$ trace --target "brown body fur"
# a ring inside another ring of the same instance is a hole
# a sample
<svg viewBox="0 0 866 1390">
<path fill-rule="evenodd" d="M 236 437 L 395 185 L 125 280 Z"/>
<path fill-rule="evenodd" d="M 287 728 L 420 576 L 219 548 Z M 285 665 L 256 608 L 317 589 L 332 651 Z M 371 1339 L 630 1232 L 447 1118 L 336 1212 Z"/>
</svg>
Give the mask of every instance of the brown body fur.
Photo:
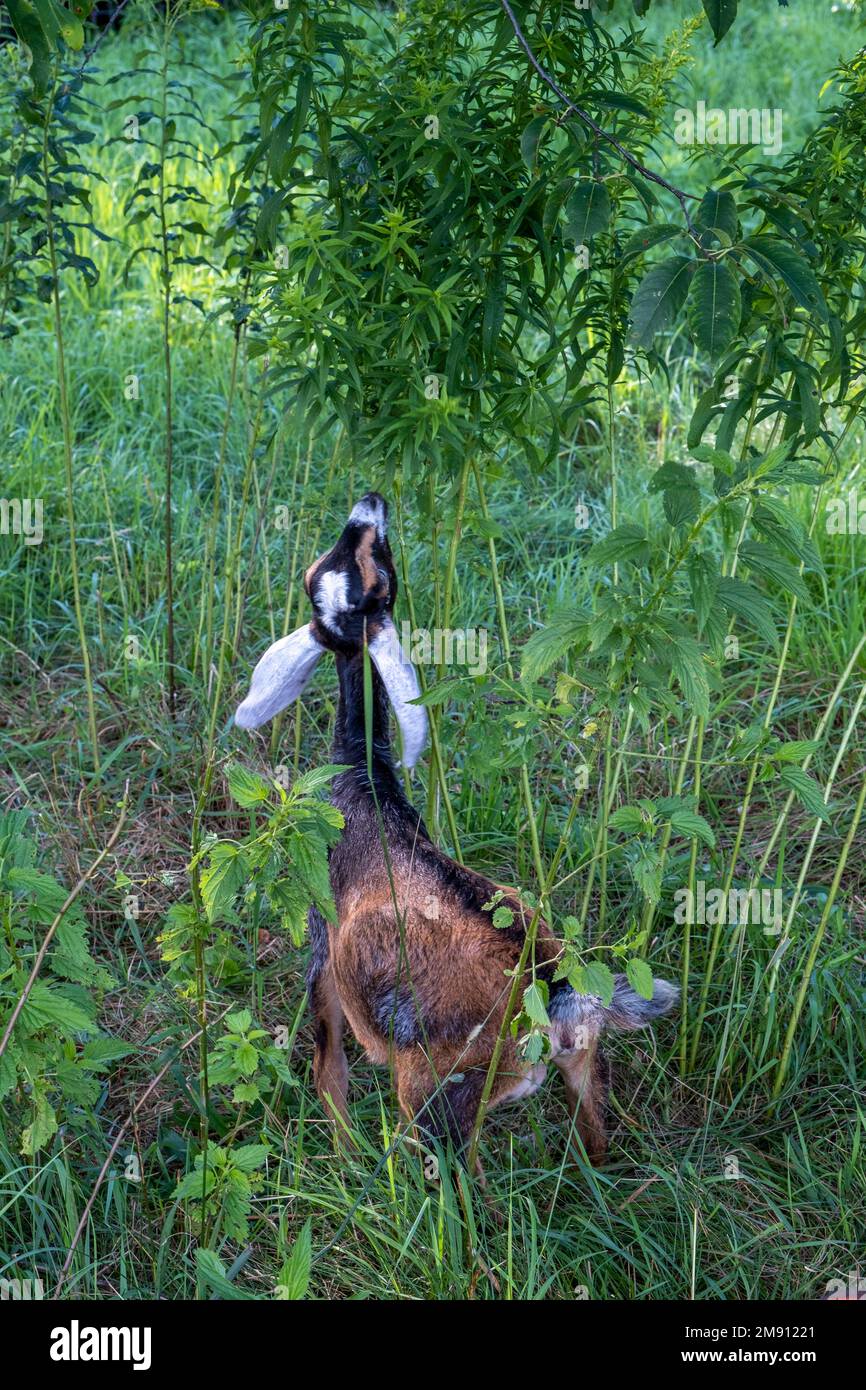
<svg viewBox="0 0 866 1390">
<path fill-rule="evenodd" d="M 319 1093 L 346 1117 L 347 1069 L 342 1044 L 343 1017 L 372 1062 L 392 1065 L 400 1107 L 407 1119 L 438 1139 L 449 1136 L 460 1146 L 471 1132 L 531 914 L 511 892 L 498 900 L 514 914 L 509 929 L 495 928 L 491 911 L 482 909 L 498 891 L 492 881 L 453 862 L 431 843 L 418 817 L 388 778 L 376 788 L 389 857 L 386 864 L 376 806 L 369 789 L 361 792 L 355 771 L 338 780 L 334 800 L 346 817 L 346 831 L 330 862 L 338 925 L 328 925 L 328 960 L 322 985 L 313 1000 L 317 1020 L 315 1078 Z M 551 1025 L 552 1060 L 561 1072 L 579 1136 L 590 1160 L 597 1163 L 604 1157 L 607 1076 L 595 1038 L 578 1050 L 563 1025 Z M 525 1062 L 509 1033 L 497 1067 L 489 1106 L 531 1094 L 543 1082 L 546 1066 Z M 535 950 L 536 973 L 550 981 L 561 947 L 546 923 L 541 920 Z"/>
</svg>

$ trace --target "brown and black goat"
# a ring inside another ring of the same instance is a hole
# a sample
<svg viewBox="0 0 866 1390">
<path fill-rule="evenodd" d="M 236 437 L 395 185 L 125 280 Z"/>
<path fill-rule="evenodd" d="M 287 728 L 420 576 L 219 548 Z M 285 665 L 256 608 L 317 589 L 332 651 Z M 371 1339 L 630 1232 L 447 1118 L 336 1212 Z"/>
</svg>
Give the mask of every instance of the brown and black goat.
<svg viewBox="0 0 866 1390">
<path fill-rule="evenodd" d="M 401 729 L 404 764 L 413 766 L 425 745 L 427 725 L 415 671 L 401 650 L 391 616 L 398 586 L 386 532 L 387 507 L 380 495 L 371 492 L 357 503 L 338 542 L 308 569 L 304 584 L 315 614 L 310 623 L 268 649 L 254 670 L 249 694 L 237 711 L 236 724 L 249 729 L 262 725 L 299 696 L 320 656 L 333 651 L 340 685 L 333 760 L 349 767 L 334 779 L 332 799 L 345 818 L 344 834 L 330 855 L 330 879 L 340 925 L 328 925 L 314 908 L 310 914 L 312 955 L 308 978 L 315 1021 L 314 1075 L 320 1097 L 346 1121 L 348 1073 L 342 1038 L 346 1020 L 372 1062 L 392 1064 L 401 1111 L 426 1134 L 463 1146 L 472 1131 L 530 915 L 513 892 L 498 899 L 514 916 L 506 929 L 494 927 L 490 902 L 500 890 L 487 878 L 453 861 L 433 844 L 419 815 L 406 798 L 390 754 L 388 700 Z M 619 976 L 609 1008 L 596 996 L 579 994 L 554 976 L 561 946 L 546 923 L 539 923 L 534 970 L 549 985 L 550 1058 L 562 1074 L 574 1123 L 590 1161 L 598 1164 L 605 1154 L 608 1074 L 599 1039 L 604 1029 L 639 1029 L 674 1006 L 677 990 L 657 979 L 651 1001 L 641 997 Z M 526 1097 L 541 1085 L 546 1066 L 526 1062 L 509 1030 L 498 1064 L 489 1104 Z M 372 754 L 369 766 L 364 704 L 364 642 L 372 662 Z"/>
</svg>

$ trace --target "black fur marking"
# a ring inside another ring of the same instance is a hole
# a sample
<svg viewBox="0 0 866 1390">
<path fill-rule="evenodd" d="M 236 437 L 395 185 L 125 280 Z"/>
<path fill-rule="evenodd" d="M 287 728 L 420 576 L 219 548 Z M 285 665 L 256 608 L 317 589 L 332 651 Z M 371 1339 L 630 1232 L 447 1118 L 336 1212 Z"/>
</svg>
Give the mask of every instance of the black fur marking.
<svg viewBox="0 0 866 1390">
<path fill-rule="evenodd" d="M 420 1015 L 420 1001 L 407 983 L 396 988 L 391 984 L 377 984 L 368 986 L 367 996 L 371 1002 L 372 1021 L 381 1034 L 398 1050 L 441 1043 L 459 1044 L 465 1041 L 479 1021 L 451 1013 L 439 1018 L 434 1015 Z"/>
<path fill-rule="evenodd" d="M 406 1048 L 423 1041 L 423 1032 L 417 1015 L 416 1004 L 408 987 L 403 986 L 398 989 L 386 986 L 373 996 L 372 1003 L 373 1018 L 381 1033 L 390 1040 L 398 1048 Z"/>
<path fill-rule="evenodd" d="M 311 950 L 307 968 L 306 979 L 307 986 L 312 994 L 314 988 L 329 959 L 329 943 L 327 923 L 318 908 L 311 906 L 308 912 L 307 922 Z"/>
</svg>

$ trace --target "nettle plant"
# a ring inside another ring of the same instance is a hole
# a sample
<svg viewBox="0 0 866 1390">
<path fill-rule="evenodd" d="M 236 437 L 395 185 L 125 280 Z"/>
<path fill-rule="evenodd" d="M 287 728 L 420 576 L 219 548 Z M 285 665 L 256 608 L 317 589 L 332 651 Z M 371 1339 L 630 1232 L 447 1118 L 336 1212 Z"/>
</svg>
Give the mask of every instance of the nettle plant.
<svg viewBox="0 0 866 1390">
<path fill-rule="evenodd" d="M 630 836 L 625 853 L 642 904 L 630 944 L 645 950 L 662 891 L 669 846 L 685 845 L 693 881 L 699 852 L 716 852 L 715 834 L 699 810 L 702 751 L 713 703 L 741 639 L 777 653 L 774 688 L 757 730 L 745 731 L 731 760 L 742 760 L 747 793 L 723 874 L 729 888 L 736 874 L 752 790 L 774 780 L 810 811 L 826 816 L 825 798 L 808 773 L 808 750 L 772 757 L 771 725 L 797 604 L 808 604 L 822 575 L 818 553 L 788 500 L 793 487 L 815 488 L 814 514 L 840 444 L 861 411 L 863 206 L 856 154 L 864 138 L 864 61 L 858 56 L 833 75 L 835 100 L 803 148 L 772 166 L 751 145 L 694 151 L 687 190 L 659 175 L 648 150 L 670 111 L 670 87 L 694 24 L 673 43 L 667 72 L 634 27 L 605 30 L 600 11 L 557 0 L 498 4 L 429 0 L 372 14 L 362 4 L 294 0 L 283 10 L 249 0 L 251 75 L 273 187 L 261 205 L 257 236 L 276 259 L 263 279 L 268 304 L 260 349 L 306 431 L 340 429 L 366 477 L 412 500 L 417 521 L 431 536 L 437 627 L 451 624 L 457 544 L 465 526 L 487 542 L 503 646 L 498 678 L 519 705 L 524 737 L 558 711 L 566 741 L 589 719 L 599 733 L 598 806 L 584 833 L 586 878 L 574 944 L 595 910 L 599 939 L 607 925 L 610 836 Z M 557 613 L 525 649 L 519 681 L 515 674 L 485 484 L 502 480 L 519 450 L 532 470 L 546 467 L 591 410 L 606 420 L 611 530 L 587 555 L 598 580 L 588 608 Z M 619 516 L 614 393 L 624 370 L 665 372 L 671 355 L 691 358 L 705 383 L 684 441 L 659 467 L 650 485 L 651 530 Z M 617 811 L 624 750 L 633 728 L 680 719 L 684 701 L 691 716 L 671 795 Z M 430 690 L 433 772 L 427 815 L 436 826 L 434 782 L 459 856 L 439 740 L 438 706 L 467 689 L 441 682 Z M 738 16 L 735 0 L 706 1 L 705 9 L 717 43 Z M 695 1060 L 719 940 L 710 946 L 690 1054 Z M 537 833 L 528 777 L 532 749 L 524 742 L 516 757 L 527 820 Z M 552 882 L 530 833 L 542 908 Z M 437 519 L 444 516 L 452 537 L 443 571 Z M 612 977 L 596 966 L 598 991 L 608 994 Z M 538 682 L 557 671 L 554 700 Z M 585 969 L 575 944 L 564 968 Z"/>
<path fill-rule="evenodd" d="M 274 925 L 299 946 L 305 940 L 307 911 L 313 904 L 332 922 L 335 914 L 328 878 L 327 849 L 337 841 L 343 823 L 340 811 L 316 795 L 340 769 L 333 764 L 314 769 L 295 780 L 287 791 L 278 779 L 270 782 L 256 772 L 233 762 L 226 770 L 229 792 L 237 805 L 250 814 L 251 832 L 241 840 L 209 834 L 195 837 L 190 867 L 191 896 L 171 906 L 159 942 L 172 979 L 184 994 L 195 988 L 196 944 L 204 941 L 208 977 L 221 984 L 241 977 L 245 958 L 238 945 L 238 932 L 247 928 L 252 959 L 256 961 L 259 929 Z"/>
<path fill-rule="evenodd" d="M 184 999 L 194 997 L 200 1030 L 199 1071 L 201 1098 L 199 1143 L 193 1167 L 182 1179 L 175 1195 L 198 1203 L 195 1216 L 203 1246 L 220 1231 L 237 1241 L 245 1239 L 252 1195 L 269 1150 L 263 1145 L 234 1145 L 231 1139 L 215 1148 L 209 1139 L 209 1118 L 219 1110 L 234 1117 L 233 1134 L 239 1129 L 249 1106 L 258 1114 L 264 1105 L 273 1104 L 281 1088 L 297 1084 L 289 1065 L 290 1037 L 287 1025 L 272 1036 L 256 1025 L 252 1011 L 241 1007 L 226 1016 L 217 1039 L 207 1017 L 210 991 L 249 988 L 257 1009 L 261 1013 L 264 982 L 258 969 L 261 934 L 265 928 L 286 933 L 295 947 L 304 943 L 308 909 L 314 904 L 330 922 L 336 919 L 328 875 L 328 850 L 338 839 L 344 823 L 341 813 L 318 795 L 342 767 L 331 765 L 311 770 L 285 789 L 282 775 L 271 781 L 236 762 L 226 768 L 227 787 L 236 806 L 250 817 L 249 833 L 241 839 L 200 833 L 201 815 L 209 793 L 213 764 L 209 766 L 194 818 L 189 896 L 171 906 L 159 942 L 168 973 Z"/>
<path fill-rule="evenodd" d="M 60 916 L 69 892 L 41 862 L 29 811 L 8 811 L 0 815 L 0 1038 L 0 1090 L 7 1138 L 10 1130 L 23 1154 L 32 1157 L 49 1145 L 61 1122 L 76 1135 L 99 1134 L 95 1108 L 104 1087 L 99 1075 L 132 1050 L 125 1043 L 106 1034 L 97 1021 L 103 994 L 116 983 L 90 954 L 87 922 L 80 902 L 75 902 Z M 56 923 L 49 951 L 8 1036 L 7 1030 L 49 930 Z"/>
</svg>

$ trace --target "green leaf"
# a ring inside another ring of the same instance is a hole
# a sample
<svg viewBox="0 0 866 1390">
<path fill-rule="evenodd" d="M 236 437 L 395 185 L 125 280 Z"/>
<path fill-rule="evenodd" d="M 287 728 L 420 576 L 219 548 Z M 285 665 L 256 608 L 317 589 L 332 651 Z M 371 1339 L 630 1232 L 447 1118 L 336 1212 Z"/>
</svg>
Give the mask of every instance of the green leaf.
<svg viewBox="0 0 866 1390">
<path fill-rule="evenodd" d="M 744 620 L 749 626 L 753 627 L 766 642 L 774 648 L 778 646 L 778 637 L 771 610 L 759 590 L 752 585 L 735 578 L 725 576 L 720 579 L 717 588 L 717 596 L 727 612 Z"/>
<path fill-rule="evenodd" d="M 741 560 L 754 572 L 777 582 L 789 596 L 795 596 L 801 600 L 808 601 L 810 596 L 808 588 L 796 567 L 768 546 L 758 542 L 746 541 L 741 544 L 739 552 Z"/>
<path fill-rule="evenodd" d="M 637 858 L 631 865 L 632 874 L 637 885 L 647 900 L 654 905 L 658 904 L 661 894 L 662 877 L 663 869 L 658 849 L 653 845 L 643 845 Z"/>
<path fill-rule="evenodd" d="M 586 965 L 581 965 L 569 972 L 568 980 L 577 993 L 598 996 L 605 1007 L 609 1007 L 612 999 L 615 986 L 615 978 L 613 973 L 605 963 L 600 961 L 593 961 Z"/>
<path fill-rule="evenodd" d="M 689 321 L 697 346 L 714 361 L 724 352 L 735 337 L 740 322 L 741 310 L 741 298 L 738 280 L 723 260 L 709 260 L 701 263 L 692 281 L 689 291 Z"/>
<path fill-rule="evenodd" d="M 784 766 L 780 772 L 780 781 L 792 790 L 808 811 L 817 818 L 828 822 L 831 818 L 831 813 L 824 799 L 823 793 L 818 783 L 800 767 Z"/>
<path fill-rule="evenodd" d="M 292 796 L 308 796 L 322 789 L 338 774 L 347 770 L 349 765 L 345 764 L 326 765 L 308 770 L 293 783 L 291 790 Z"/>
<path fill-rule="evenodd" d="M 819 282 L 805 260 L 785 242 L 766 236 L 754 236 L 743 241 L 743 248 L 751 260 L 771 279 L 781 279 L 799 306 L 809 311 L 825 323 L 830 316 Z"/>
<path fill-rule="evenodd" d="M 627 242 L 623 250 L 623 259 L 628 259 L 644 253 L 652 247 L 683 233 L 682 227 L 676 224 L 651 224 L 634 233 Z"/>
<path fill-rule="evenodd" d="M 706 670 L 702 654 L 698 644 L 691 637 L 670 637 L 668 648 L 672 671 L 679 682 L 686 700 L 699 716 L 707 717 L 709 710 L 709 688 Z"/>
<path fill-rule="evenodd" d="M 637 525 L 626 523 L 614 529 L 604 538 L 591 547 L 586 558 L 586 564 L 601 567 L 623 560 L 628 560 L 640 564 L 648 562 L 650 552 L 649 542 L 643 529 Z"/>
<path fill-rule="evenodd" d="M 521 674 L 524 679 L 531 681 L 537 680 L 573 648 L 586 646 L 590 616 L 586 610 L 578 608 L 563 608 L 553 613 L 548 620 L 547 624 L 530 638 L 522 653 Z"/>
<path fill-rule="evenodd" d="M 7 6 L 13 26 L 19 38 L 26 46 L 29 52 L 29 68 L 35 90 L 39 96 L 46 90 L 51 76 L 51 48 L 36 12 L 28 0 L 7 0 Z"/>
<path fill-rule="evenodd" d="M 237 763 L 231 763 L 227 769 L 227 780 L 231 796 L 242 808 L 249 809 L 269 800 L 272 789 L 266 781 L 257 773 Z"/>
<path fill-rule="evenodd" d="M 520 140 L 521 155 L 530 172 L 534 172 L 537 164 L 537 155 L 540 138 L 545 126 L 548 122 L 548 116 L 545 114 L 532 118 L 523 131 Z"/>
<path fill-rule="evenodd" d="M 213 1251 L 201 1247 L 196 1250 L 195 1257 L 198 1276 L 204 1285 L 210 1289 L 222 1299 L 233 1301 L 256 1300 L 258 1295 L 238 1289 L 230 1280 L 222 1263 Z M 198 1174 L 199 1187 L 202 1179 Z"/>
<path fill-rule="evenodd" d="M 304 1299 L 308 1291 L 312 1264 L 312 1249 L 311 1218 L 308 1218 L 297 1237 L 290 1255 L 281 1268 L 276 1293 L 278 1299 L 286 1301 L 295 1301 Z"/>
<path fill-rule="evenodd" d="M 245 1173 L 253 1172 L 264 1164 L 269 1154 L 267 1146 L 259 1144 L 252 1144 L 233 1148 L 230 1152 L 230 1158 L 232 1165 Z"/>
<path fill-rule="evenodd" d="M 698 487 L 693 484 L 685 486 L 678 485 L 665 489 L 663 496 L 663 508 L 666 518 L 671 526 L 687 525 L 695 521 L 700 512 L 701 493 Z"/>
<path fill-rule="evenodd" d="M 580 180 L 566 202 L 565 211 L 567 227 L 566 234 L 574 239 L 577 245 L 586 245 L 593 236 L 605 230 L 609 224 L 611 211 L 609 195 L 605 183 L 594 180 Z"/>
<path fill-rule="evenodd" d="M 80 1055 L 81 1064 L 86 1070 L 99 1071 L 105 1070 L 109 1064 L 126 1056 L 136 1050 L 133 1046 L 124 1042 L 120 1039 L 111 1037 L 97 1037 L 86 1042 Z"/>
<path fill-rule="evenodd" d="M 682 808 L 673 812 L 670 817 L 670 823 L 673 831 L 682 836 L 691 839 L 699 839 L 711 849 L 715 847 L 716 840 L 714 833 L 706 820 L 699 814 L 686 808 Z"/>
<path fill-rule="evenodd" d="M 227 1031 L 237 1034 L 244 1034 L 249 1030 L 252 1024 L 252 1015 L 250 1010 L 243 1009 L 226 1016 L 225 1025 Z"/>
<path fill-rule="evenodd" d="M 803 563 L 807 567 L 823 575 L 823 564 L 819 554 L 801 522 L 785 504 L 776 498 L 763 494 L 753 510 L 753 521 L 758 530 L 768 539 Z"/>
<path fill-rule="evenodd" d="M 244 1103 L 248 1104 L 257 1103 L 261 1098 L 261 1094 L 256 1083 L 252 1082 L 238 1083 L 233 1089 L 232 1098 L 235 1104 L 239 1104 Z"/>
<path fill-rule="evenodd" d="M 767 755 L 772 761 L 785 763 L 793 761 L 799 762 L 801 758 L 813 755 L 820 746 L 820 742 L 816 740 L 793 740 L 782 744 Z"/>
<path fill-rule="evenodd" d="M 34 1156 L 39 1149 L 43 1148 L 58 1129 L 57 1117 L 42 1090 L 36 1090 L 33 1096 L 35 1111 L 32 1123 L 23 1130 L 21 1137 L 22 1141 L 20 1150 L 24 1155 Z"/>
<path fill-rule="evenodd" d="M 644 999 L 649 1000 L 653 999 L 654 985 L 651 967 L 645 960 L 636 957 L 628 960 L 626 964 L 626 976 L 629 983 L 636 993 Z"/>
<path fill-rule="evenodd" d="M 608 823 L 610 827 L 631 834 L 641 833 L 647 829 L 648 823 L 647 819 L 638 806 L 626 806 L 618 809 L 610 815 Z"/>
<path fill-rule="evenodd" d="M 692 450 L 699 446 L 704 433 L 719 405 L 719 390 L 714 384 L 700 396 L 690 421 L 687 437 L 687 447 Z"/>
<path fill-rule="evenodd" d="M 202 899 L 208 922 L 212 924 L 224 917 L 233 904 L 235 898 L 246 880 L 247 868 L 246 860 L 240 846 L 230 841 L 216 843 L 209 851 L 207 867 L 202 871 L 200 881 Z"/>
<path fill-rule="evenodd" d="M 686 561 L 692 597 L 699 633 L 703 632 L 715 599 L 719 575 L 717 570 L 707 556 L 701 552 L 693 550 Z"/>
<path fill-rule="evenodd" d="M 10 869 L 7 876 L 9 886 L 17 893 L 21 893 L 32 899 L 42 914 L 42 920 L 48 925 L 57 914 L 68 896 L 67 890 L 48 874 L 26 866 L 19 866 Z"/>
<path fill-rule="evenodd" d="M 524 991 L 523 1000 L 523 1011 L 534 1026 L 549 1027 L 550 1021 L 546 1006 L 545 994 L 541 984 L 534 980 Z"/>
<path fill-rule="evenodd" d="M 670 327 L 686 299 L 690 276 L 695 262 L 691 258 L 681 255 L 677 255 L 652 267 L 636 289 L 630 309 L 631 338 L 638 346 L 649 348 L 657 334 Z"/>
<path fill-rule="evenodd" d="M 738 222 L 737 206 L 733 195 L 727 190 L 710 190 L 704 194 L 694 220 L 697 227 L 710 230 L 720 229 L 732 242 L 737 238 Z"/>
<path fill-rule="evenodd" d="M 717 45 L 730 28 L 737 16 L 738 0 L 703 0 L 703 6 L 714 35 L 715 43 Z"/>
<path fill-rule="evenodd" d="M 33 1032 L 45 1026 L 52 1026 L 67 1036 L 77 1033 L 93 1033 L 97 1031 L 93 1018 L 78 1004 L 55 988 L 51 988 L 42 981 L 37 980 L 20 1014 L 20 1019 L 27 1032 Z"/>
</svg>

